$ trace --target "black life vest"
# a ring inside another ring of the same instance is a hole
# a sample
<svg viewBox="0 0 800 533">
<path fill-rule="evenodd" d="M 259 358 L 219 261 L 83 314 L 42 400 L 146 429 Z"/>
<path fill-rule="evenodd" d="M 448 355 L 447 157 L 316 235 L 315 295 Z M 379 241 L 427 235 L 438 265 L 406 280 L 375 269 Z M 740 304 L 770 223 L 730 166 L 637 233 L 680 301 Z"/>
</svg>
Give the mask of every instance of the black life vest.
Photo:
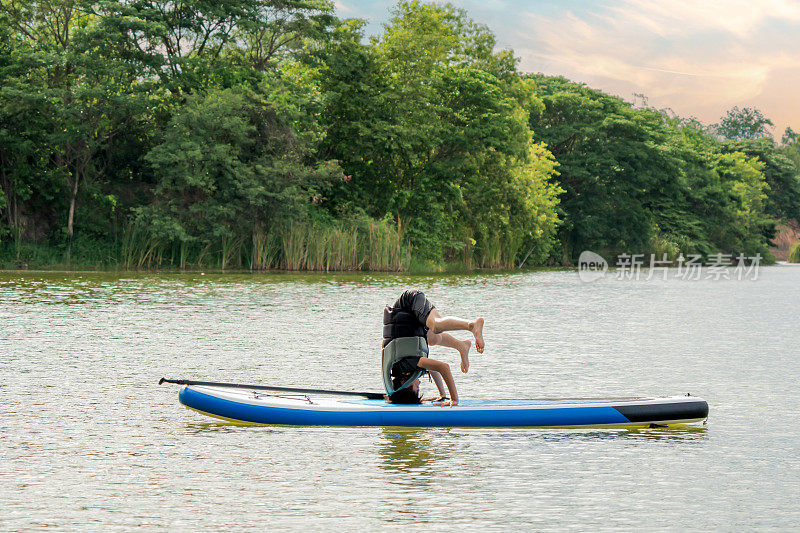
<svg viewBox="0 0 800 533">
<path fill-rule="evenodd" d="M 385 347 L 390 342 L 395 339 L 405 337 L 427 337 L 427 327 L 419 323 L 415 315 L 401 308 L 395 308 L 388 306 L 384 309 L 383 318 L 383 341 L 382 346 Z"/>
<path fill-rule="evenodd" d="M 395 308 L 387 306 L 384 310 L 384 314 L 382 362 L 382 372 L 384 384 L 386 391 L 390 395 L 409 386 L 425 372 L 420 368 L 407 375 L 397 375 L 396 364 L 405 357 L 424 357 L 428 356 L 427 333 L 427 328 L 419 322 L 414 314 L 401 308 Z M 402 383 L 395 388 L 393 377 L 402 378 Z"/>
</svg>

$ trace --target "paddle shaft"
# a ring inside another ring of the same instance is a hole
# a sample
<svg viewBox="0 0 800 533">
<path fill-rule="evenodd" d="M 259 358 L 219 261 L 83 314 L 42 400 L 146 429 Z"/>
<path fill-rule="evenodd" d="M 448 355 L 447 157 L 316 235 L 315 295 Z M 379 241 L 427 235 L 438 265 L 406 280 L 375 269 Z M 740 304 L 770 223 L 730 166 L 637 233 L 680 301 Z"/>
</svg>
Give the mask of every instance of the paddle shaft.
<svg viewBox="0 0 800 533">
<path fill-rule="evenodd" d="M 324 394 L 365 397 L 369 399 L 383 399 L 385 394 L 372 392 L 364 392 L 344 391 L 317 389 L 298 388 L 242 384 L 231 383 L 185 380 L 174 380 L 161 377 L 159 384 L 168 383 L 184 385 L 210 386 L 249 389 L 277 391 L 278 392 L 288 392 L 304 394 Z"/>
</svg>

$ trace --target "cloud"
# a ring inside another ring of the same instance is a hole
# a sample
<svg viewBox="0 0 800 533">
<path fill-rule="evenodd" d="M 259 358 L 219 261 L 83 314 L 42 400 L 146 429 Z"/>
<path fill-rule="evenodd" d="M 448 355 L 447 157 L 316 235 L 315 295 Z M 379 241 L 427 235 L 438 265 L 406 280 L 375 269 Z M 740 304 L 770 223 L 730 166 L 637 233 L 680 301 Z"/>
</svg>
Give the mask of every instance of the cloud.
<svg viewBox="0 0 800 533">
<path fill-rule="evenodd" d="M 773 19 L 800 21 L 800 4 L 789 0 L 673 0 L 669 1 L 649 0 L 624 0 L 608 10 L 616 16 L 639 24 L 653 33 L 665 37 L 710 30 L 720 30 L 739 37 L 747 37 L 756 29 Z"/>
<path fill-rule="evenodd" d="M 727 107 L 758 98 L 777 73 L 800 68 L 800 56 L 794 52 L 800 48 L 800 4 L 783 0 L 749 1 L 738 0 L 702 2 L 686 1 L 624 0 L 610 7 L 569 11 L 545 16 L 529 11 L 517 28 L 517 36 L 522 46 L 516 47 L 522 69 L 562 75 L 630 98 L 634 92 L 648 94 L 653 105 L 672 108 L 682 114 L 695 115 L 706 121 L 715 121 Z M 787 26 L 794 26 L 793 39 L 785 40 Z"/>
<path fill-rule="evenodd" d="M 356 16 L 355 10 L 351 7 L 347 5 L 341 0 L 335 0 L 334 5 L 335 10 L 340 16 L 345 17 L 351 17 Z"/>
<path fill-rule="evenodd" d="M 564 76 L 629 99 L 636 93 L 644 93 L 655 107 L 668 107 L 685 116 L 694 116 L 706 122 L 715 122 L 733 105 L 758 106 L 776 122 L 776 131 L 780 133 L 788 122 L 800 130 L 800 104 L 795 95 L 800 77 L 800 0 L 451 0 L 452 4 L 465 9 L 475 21 L 486 24 L 496 35 L 501 47 L 512 48 L 521 60 L 521 70 Z M 381 24 L 389 19 L 395 0 L 336 0 L 337 11 L 341 16 L 367 18 L 369 34 L 381 33 Z"/>
</svg>

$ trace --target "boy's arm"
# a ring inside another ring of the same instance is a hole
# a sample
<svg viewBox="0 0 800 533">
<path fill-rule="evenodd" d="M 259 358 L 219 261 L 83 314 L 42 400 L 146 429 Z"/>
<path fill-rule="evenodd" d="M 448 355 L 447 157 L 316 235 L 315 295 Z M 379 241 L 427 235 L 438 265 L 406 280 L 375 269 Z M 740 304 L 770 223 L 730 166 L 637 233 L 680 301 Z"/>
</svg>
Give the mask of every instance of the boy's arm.
<svg viewBox="0 0 800 533">
<path fill-rule="evenodd" d="M 435 371 L 429 371 L 429 374 L 436 385 L 440 396 L 433 398 L 426 398 L 422 400 L 423 402 L 430 401 L 443 401 L 447 396 L 443 380 L 442 379 L 441 374 Z"/>
<path fill-rule="evenodd" d="M 443 398 L 447 396 L 445 389 L 444 383 L 442 377 L 440 373 L 436 371 L 430 371 L 429 373 L 437 387 L 440 397 Z"/>
<path fill-rule="evenodd" d="M 455 406 L 458 402 L 458 395 L 453 377 L 448 364 L 426 357 L 421 357 L 418 362 L 418 366 L 429 371 L 438 372 L 444 380 L 447 386 L 451 399 L 443 404 L 446 406 Z"/>
</svg>

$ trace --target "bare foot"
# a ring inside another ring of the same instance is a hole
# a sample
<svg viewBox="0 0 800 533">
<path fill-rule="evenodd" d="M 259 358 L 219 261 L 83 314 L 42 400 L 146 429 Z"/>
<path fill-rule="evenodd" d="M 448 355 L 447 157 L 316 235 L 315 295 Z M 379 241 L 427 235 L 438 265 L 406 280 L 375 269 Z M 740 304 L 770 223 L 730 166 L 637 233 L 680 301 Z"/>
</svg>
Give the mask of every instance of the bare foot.
<svg viewBox="0 0 800 533">
<path fill-rule="evenodd" d="M 484 340 L 482 334 L 484 322 L 484 318 L 477 318 L 476 320 L 470 323 L 469 327 L 475 338 L 475 344 L 476 348 L 479 353 L 483 353 L 485 346 Z"/>
<path fill-rule="evenodd" d="M 461 356 L 461 370 L 464 374 L 468 372 L 469 364 L 469 359 L 468 354 L 472 344 L 470 340 L 465 340 L 460 343 L 458 350 Z"/>
</svg>

